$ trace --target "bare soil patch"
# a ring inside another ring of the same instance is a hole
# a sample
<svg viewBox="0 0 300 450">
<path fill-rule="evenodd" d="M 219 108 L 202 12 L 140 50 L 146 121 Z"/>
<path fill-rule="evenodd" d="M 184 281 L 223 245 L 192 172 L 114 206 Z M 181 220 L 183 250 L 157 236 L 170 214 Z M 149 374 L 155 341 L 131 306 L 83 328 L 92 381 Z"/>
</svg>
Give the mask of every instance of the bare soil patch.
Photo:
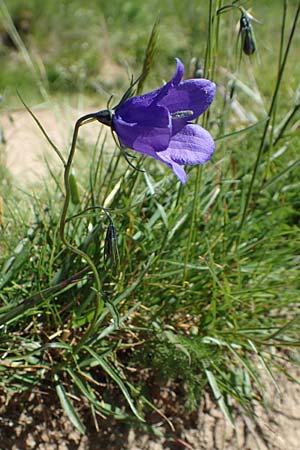
<svg viewBox="0 0 300 450">
<path fill-rule="evenodd" d="M 283 390 L 279 395 L 274 385 L 265 379 L 267 388 L 266 397 L 268 411 L 256 402 L 254 410 L 256 417 L 255 422 L 251 421 L 239 408 L 235 409 L 235 430 L 227 423 L 207 392 L 204 396 L 198 411 L 187 415 L 180 403 L 180 398 L 165 397 L 160 409 L 169 413 L 169 418 L 173 423 L 175 431 L 171 431 L 169 427 L 159 415 L 151 414 L 146 418 L 154 427 L 163 433 L 165 437 L 157 437 L 112 419 L 98 419 L 99 431 L 96 430 L 94 421 L 87 408 L 82 407 L 81 416 L 87 428 L 85 436 L 80 435 L 62 412 L 57 400 L 45 392 L 35 392 L 14 396 L 5 404 L 0 405 L 0 448 L 4 450 L 107 450 L 180 450 L 184 449 L 203 450 L 299 450 L 300 442 L 300 386 L 280 375 L 278 382 Z M 299 376 L 299 371 L 293 375 Z"/>
<path fill-rule="evenodd" d="M 40 182 L 45 176 L 49 176 L 46 160 L 53 167 L 62 169 L 61 162 L 35 122 L 25 109 L 16 111 L 4 113 L 0 114 L 0 127 L 4 139 L 4 143 L 0 149 L 2 153 L 2 159 L 8 171 L 12 174 L 17 185 L 23 188 L 26 188 Z M 34 113 L 52 141 L 60 150 L 67 158 L 73 130 L 76 119 L 88 112 L 94 111 L 94 109 L 84 110 L 75 110 L 62 105 L 62 107 L 55 105 L 51 110 L 40 108 L 35 108 Z M 91 123 L 80 130 L 80 136 L 95 143 L 99 130 L 99 124 L 95 123 Z"/>
<path fill-rule="evenodd" d="M 19 186 L 24 187 L 39 180 L 48 173 L 44 159 L 45 158 L 52 162 L 55 158 L 50 146 L 46 141 L 38 127 L 28 113 L 23 111 L 16 111 L 1 115 L 0 122 L 5 141 L 5 145 L 3 150 L 5 153 L 5 163 L 8 170 L 14 177 Z M 55 143 L 60 147 L 64 146 L 68 138 L 68 127 L 61 126 L 66 123 L 64 118 L 58 122 L 53 112 L 42 110 L 35 113 Z"/>
</svg>

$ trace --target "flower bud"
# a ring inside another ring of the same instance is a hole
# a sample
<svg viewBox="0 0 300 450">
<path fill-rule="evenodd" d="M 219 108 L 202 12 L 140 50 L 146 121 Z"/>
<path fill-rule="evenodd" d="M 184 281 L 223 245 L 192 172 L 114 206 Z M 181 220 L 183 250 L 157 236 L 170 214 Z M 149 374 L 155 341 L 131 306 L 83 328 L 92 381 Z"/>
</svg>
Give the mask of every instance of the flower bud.
<svg viewBox="0 0 300 450">
<path fill-rule="evenodd" d="M 71 202 L 75 205 L 79 204 L 80 202 L 80 197 L 77 183 L 76 179 L 75 174 L 74 172 L 71 172 L 69 176 L 70 193 L 71 197 Z"/>
<path fill-rule="evenodd" d="M 114 264 L 118 261 L 118 257 L 117 238 L 117 233 L 115 228 L 112 222 L 110 222 L 106 232 L 104 248 L 104 255 L 105 261 L 111 260 Z"/>
<path fill-rule="evenodd" d="M 251 24 L 248 16 L 243 12 L 240 21 L 240 30 L 242 42 L 242 46 L 244 53 L 248 55 L 252 55 L 255 51 L 256 47 L 255 45 L 255 41 Z"/>
</svg>

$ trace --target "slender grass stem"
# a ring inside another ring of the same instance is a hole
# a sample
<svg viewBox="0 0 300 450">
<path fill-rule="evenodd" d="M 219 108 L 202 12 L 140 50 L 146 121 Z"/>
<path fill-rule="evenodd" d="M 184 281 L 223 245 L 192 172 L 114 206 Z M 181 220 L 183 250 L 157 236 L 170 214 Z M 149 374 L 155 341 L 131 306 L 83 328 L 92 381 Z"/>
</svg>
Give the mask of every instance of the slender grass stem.
<svg viewBox="0 0 300 450">
<path fill-rule="evenodd" d="M 293 108 L 291 110 L 287 115 L 281 125 L 281 127 L 278 133 L 274 137 L 274 132 L 273 135 L 273 143 L 272 141 L 273 146 L 276 146 L 278 142 L 282 139 L 287 128 L 290 124 L 295 115 L 299 110 L 300 108 L 300 104 L 295 104 Z M 267 150 L 270 152 L 270 149 Z"/>
<path fill-rule="evenodd" d="M 266 166 L 265 174 L 264 179 L 262 183 L 268 178 L 268 174 L 270 169 L 270 164 L 272 152 L 272 150 L 275 145 L 275 143 L 273 139 L 275 127 L 277 112 L 277 102 L 276 100 L 274 107 L 274 111 L 273 111 L 271 124 L 269 144 L 268 159 Z M 287 0 L 284 0 L 283 5 L 283 10 L 281 30 L 280 44 L 279 48 L 278 67 L 278 74 L 279 74 L 282 62 L 283 49 L 284 43 L 284 38 L 286 25 L 287 11 L 288 4 Z"/>
<path fill-rule="evenodd" d="M 187 248 L 186 248 L 184 264 L 183 281 L 184 282 L 186 281 L 187 275 L 188 265 L 190 254 L 191 245 L 193 241 L 194 230 L 194 226 L 196 217 L 197 209 L 197 205 L 199 194 L 200 186 L 202 175 L 202 166 L 198 166 L 196 172 L 195 190 L 192 209 L 191 222 L 187 244 Z"/>
<path fill-rule="evenodd" d="M 215 78 L 215 74 L 217 61 L 219 42 L 220 22 L 221 17 L 219 16 L 221 15 L 215 15 L 214 18 L 215 25 L 215 29 L 214 36 L 215 36 L 213 50 L 212 66 L 211 71 L 211 78 L 213 79 Z M 222 6 L 223 0 L 218 0 L 216 8 L 216 11 L 220 9 Z"/>
<path fill-rule="evenodd" d="M 213 11 L 213 0 L 209 0 L 208 21 L 208 34 L 206 50 L 205 58 L 204 73 L 204 77 L 208 77 L 210 76 L 212 57 L 212 52 L 213 44 L 212 39 L 213 41 L 212 31 Z"/>
<path fill-rule="evenodd" d="M 245 203 L 243 210 L 242 217 L 239 225 L 239 229 L 238 242 L 240 242 L 241 236 L 241 232 L 243 228 L 247 215 L 249 206 L 252 196 L 254 184 L 257 174 L 258 169 L 264 149 L 269 128 L 276 103 L 284 72 L 288 56 L 295 32 L 299 16 L 300 10 L 300 3 L 299 1 L 294 18 L 291 30 L 281 64 L 273 94 L 272 99 L 264 129 L 257 155 L 249 187 L 247 193 Z"/>
<path fill-rule="evenodd" d="M 53 149 L 63 164 L 65 166 L 66 166 L 66 162 L 61 152 L 48 135 L 46 131 L 38 119 L 32 111 L 25 102 L 20 93 L 17 91 L 18 96 L 20 99 L 23 105 L 27 111 L 31 116 L 39 128 L 49 144 L 50 144 Z"/>
<path fill-rule="evenodd" d="M 213 9 L 214 1 L 210 0 L 208 12 L 208 34 L 205 58 L 204 76 L 213 79 L 216 62 L 218 44 L 219 28 L 220 21 L 218 17 L 215 27 L 215 35 L 213 31 Z M 183 282 L 185 282 L 187 277 L 188 261 L 189 261 L 192 244 L 194 242 L 195 226 L 199 196 L 200 189 L 203 171 L 203 166 L 197 166 L 196 171 L 195 189 L 192 207 L 191 220 L 185 255 L 184 261 L 183 278 Z M 208 119 L 208 114 L 203 115 L 203 126 L 207 125 Z M 218 0 L 218 8 L 222 5 L 222 0 Z M 216 42 L 213 41 L 213 35 L 216 39 Z"/>
<path fill-rule="evenodd" d="M 36 82 L 41 95 L 45 101 L 49 101 L 49 96 L 44 84 L 44 80 L 42 79 L 41 74 L 36 63 L 33 59 L 31 54 L 28 50 L 21 37 L 13 21 L 9 11 L 4 1 L 0 1 L 0 18 L 2 18 L 2 23 L 6 29 L 9 35 L 20 52 L 25 62 L 32 74 Z"/>
</svg>

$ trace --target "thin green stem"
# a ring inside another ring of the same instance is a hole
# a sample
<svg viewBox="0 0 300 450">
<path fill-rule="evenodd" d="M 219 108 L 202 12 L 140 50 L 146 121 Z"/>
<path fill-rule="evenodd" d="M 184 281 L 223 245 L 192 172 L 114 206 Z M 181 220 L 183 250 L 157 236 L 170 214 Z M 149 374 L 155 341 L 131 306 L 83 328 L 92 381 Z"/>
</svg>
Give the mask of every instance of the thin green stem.
<svg viewBox="0 0 300 450">
<path fill-rule="evenodd" d="M 118 168 L 121 156 L 121 152 L 118 152 L 118 154 L 116 157 L 113 166 L 113 157 L 111 160 L 109 164 L 109 166 L 106 173 L 104 177 L 103 185 L 106 185 L 105 193 L 103 197 L 104 201 L 106 199 L 110 192 L 112 185 L 113 184 L 115 180 L 115 176 Z"/>
<path fill-rule="evenodd" d="M 57 155 L 65 167 L 66 163 L 65 160 L 63 156 L 58 148 L 53 142 L 50 138 L 42 125 L 38 119 L 25 102 L 20 93 L 17 90 L 17 94 L 23 105 L 27 111 L 31 116 L 37 125 L 48 142 L 54 150 Z"/>
<path fill-rule="evenodd" d="M 215 34 L 214 32 L 215 37 L 213 49 L 212 69 L 211 70 L 211 78 L 214 79 L 216 68 L 218 52 L 219 42 L 220 22 L 220 15 L 215 14 L 214 18 L 215 26 Z M 218 0 L 218 3 L 216 7 L 216 11 L 222 7 L 223 0 Z"/>
<path fill-rule="evenodd" d="M 220 24 L 219 17 L 217 18 L 217 22 L 215 26 L 215 31 L 216 41 L 213 43 L 213 7 L 214 1 L 210 0 L 208 14 L 208 35 L 206 51 L 205 55 L 204 76 L 213 80 L 216 62 L 218 42 L 217 41 L 219 33 L 218 29 Z M 184 260 L 183 278 L 183 282 L 185 282 L 187 277 L 188 264 L 190 257 L 192 245 L 194 241 L 195 227 L 199 197 L 201 182 L 202 182 L 203 166 L 197 166 L 196 171 L 195 190 L 193 200 L 190 226 Z M 208 114 L 203 115 L 203 126 L 206 127 L 208 120 Z M 220 7 L 222 0 L 218 0 L 218 7 Z"/>
<path fill-rule="evenodd" d="M 44 80 L 38 67 L 38 65 L 34 62 L 32 57 L 20 35 L 16 27 L 8 9 L 4 1 L 0 1 L 0 18 L 2 18 L 1 23 L 14 43 L 16 47 L 19 51 L 32 74 L 36 82 L 41 95 L 45 101 L 49 101 L 49 96 L 47 91 L 44 85 Z"/>
<path fill-rule="evenodd" d="M 282 139 L 283 136 L 287 128 L 291 122 L 295 115 L 299 110 L 300 108 L 300 104 L 296 104 L 292 109 L 287 115 L 284 119 L 280 125 L 280 128 L 278 132 L 274 137 L 274 132 L 273 135 L 273 143 L 272 141 L 273 146 L 276 146 L 280 139 Z M 270 148 L 267 150 L 270 151 Z M 275 132 L 277 131 L 276 129 Z"/>
<path fill-rule="evenodd" d="M 189 231 L 189 235 L 188 237 L 184 263 L 183 282 L 185 282 L 187 277 L 188 263 L 189 261 L 191 245 L 194 239 L 193 240 L 194 232 L 194 226 L 196 218 L 198 200 L 199 198 L 199 193 L 202 176 L 203 168 L 203 166 L 198 166 L 197 169 L 196 174 L 195 189 L 192 208 L 191 225 Z"/>
<path fill-rule="evenodd" d="M 269 143 L 268 159 L 267 161 L 264 179 L 262 183 L 268 178 L 268 174 L 270 169 L 270 165 L 272 150 L 275 145 L 275 143 L 273 139 L 276 120 L 277 106 L 277 102 L 275 102 L 274 108 L 272 116 Z M 281 30 L 281 35 L 279 51 L 278 68 L 278 74 L 279 74 L 282 62 L 283 50 L 285 30 L 286 26 L 287 10 L 287 0 L 284 0 L 283 5 L 283 12 Z"/>
<path fill-rule="evenodd" d="M 77 120 L 75 124 L 70 152 L 65 168 L 64 176 L 65 198 L 62 212 L 60 220 L 60 225 L 59 230 L 61 239 L 65 246 L 73 253 L 83 258 L 89 265 L 94 275 L 96 288 L 96 300 L 94 316 L 87 330 L 76 346 L 77 351 L 86 341 L 91 335 L 94 332 L 98 317 L 102 311 L 104 303 L 100 293 L 102 286 L 98 271 L 94 263 L 88 254 L 71 244 L 66 237 L 65 233 L 65 229 L 67 221 L 67 213 L 70 201 L 71 191 L 69 179 L 73 160 L 75 152 L 79 129 L 80 127 L 94 118 L 95 114 L 91 113 L 83 116 Z"/>
<path fill-rule="evenodd" d="M 238 243 L 240 242 L 241 236 L 241 232 L 243 228 L 248 211 L 249 204 L 252 197 L 252 195 L 254 184 L 257 174 L 258 169 L 266 142 L 266 139 L 269 127 L 276 103 L 277 98 L 281 84 L 289 52 L 296 28 L 297 22 L 299 17 L 300 9 L 300 3 L 299 1 L 290 34 L 286 48 L 278 74 L 277 79 L 272 98 L 272 101 L 269 110 L 268 115 L 263 133 L 258 151 L 249 187 L 246 198 L 241 221 L 239 227 Z"/>
<path fill-rule="evenodd" d="M 209 1 L 208 22 L 208 36 L 206 50 L 205 58 L 204 73 L 204 78 L 209 77 L 210 75 L 211 68 L 212 52 L 213 43 L 212 42 L 212 28 L 213 12 L 212 14 L 213 8 L 213 0 Z"/>
</svg>

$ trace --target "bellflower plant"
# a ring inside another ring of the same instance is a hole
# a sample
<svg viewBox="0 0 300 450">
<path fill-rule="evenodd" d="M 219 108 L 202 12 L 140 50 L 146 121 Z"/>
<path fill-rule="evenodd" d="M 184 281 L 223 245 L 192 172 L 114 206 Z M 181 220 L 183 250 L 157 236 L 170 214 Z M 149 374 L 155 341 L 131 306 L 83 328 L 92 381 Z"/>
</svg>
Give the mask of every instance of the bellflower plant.
<svg viewBox="0 0 300 450">
<path fill-rule="evenodd" d="M 177 58 L 177 66 L 173 78 L 162 87 L 146 94 L 129 98 L 119 104 L 111 111 L 107 110 L 96 113 L 95 118 L 101 122 L 110 126 L 117 135 L 121 144 L 140 153 L 154 158 L 170 167 L 182 183 L 186 182 L 187 176 L 182 166 L 202 164 L 211 159 L 215 148 L 214 142 L 209 132 L 200 126 L 190 122 L 205 112 L 214 99 L 216 88 L 214 83 L 206 79 L 191 79 L 182 81 L 185 65 Z"/>
</svg>

